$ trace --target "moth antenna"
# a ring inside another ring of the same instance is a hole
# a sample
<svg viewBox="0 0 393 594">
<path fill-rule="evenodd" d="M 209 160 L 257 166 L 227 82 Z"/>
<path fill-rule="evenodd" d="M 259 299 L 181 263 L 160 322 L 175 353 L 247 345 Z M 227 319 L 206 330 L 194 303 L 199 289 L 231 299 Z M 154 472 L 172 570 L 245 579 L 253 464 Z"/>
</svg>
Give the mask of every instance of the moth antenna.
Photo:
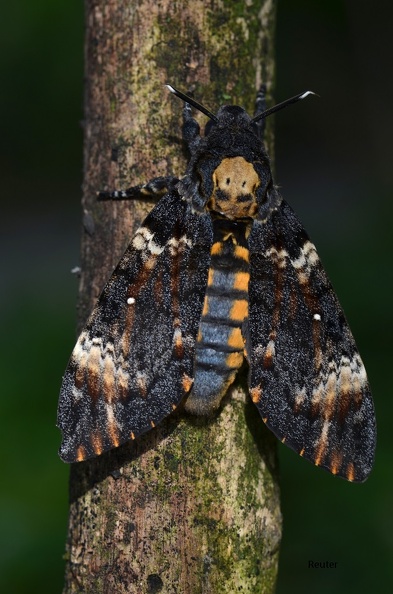
<svg viewBox="0 0 393 594">
<path fill-rule="evenodd" d="M 312 91 L 306 91 L 288 99 L 264 111 L 253 118 L 251 122 L 256 122 L 267 117 L 276 112 L 286 107 L 291 104 L 296 103 L 297 101 L 305 99 L 307 96 L 311 95 L 320 96 Z"/>
<path fill-rule="evenodd" d="M 167 87 L 169 91 L 181 99 L 185 102 L 191 105 L 214 121 L 218 123 L 218 118 L 211 112 L 205 107 L 194 100 L 188 96 L 179 91 L 167 83 L 165 86 Z"/>
</svg>

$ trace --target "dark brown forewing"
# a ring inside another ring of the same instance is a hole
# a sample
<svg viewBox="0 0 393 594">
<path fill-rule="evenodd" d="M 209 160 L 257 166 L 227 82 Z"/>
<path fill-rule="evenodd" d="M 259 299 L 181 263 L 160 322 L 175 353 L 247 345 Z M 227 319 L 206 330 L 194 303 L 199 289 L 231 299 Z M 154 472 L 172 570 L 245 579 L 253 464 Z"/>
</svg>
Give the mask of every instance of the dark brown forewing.
<svg viewBox="0 0 393 594">
<path fill-rule="evenodd" d="M 365 370 L 343 312 L 312 244 L 293 211 L 284 202 L 266 223 L 255 223 L 250 236 L 249 334 L 250 394 L 264 421 L 281 441 L 315 464 L 350 481 L 365 481 L 373 465 L 376 436 L 374 408 Z"/>
<path fill-rule="evenodd" d="M 210 257 L 211 231 L 208 217 L 192 213 L 187 203 L 181 200 L 176 192 L 165 196 L 150 213 L 133 239 L 104 289 L 75 347 L 63 379 L 58 410 L 58 425 L 64 436 L 59 454 L 64 461 L 71 462 L 87 459 L 119 445 L 154 427 L 160 420 L 171 413 L 191 388 L 193 379 L 194 345 L 202 309 Z"/>
</svg>

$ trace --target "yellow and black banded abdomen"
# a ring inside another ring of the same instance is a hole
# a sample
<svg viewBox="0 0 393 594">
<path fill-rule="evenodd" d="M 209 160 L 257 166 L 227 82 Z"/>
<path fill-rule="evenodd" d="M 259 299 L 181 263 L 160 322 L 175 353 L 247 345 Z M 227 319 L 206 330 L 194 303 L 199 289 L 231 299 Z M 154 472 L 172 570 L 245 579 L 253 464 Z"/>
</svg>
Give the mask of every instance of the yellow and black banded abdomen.
<svg viewBox="0 0 393 594">
<path fill-rule="evenodd" d="M 215 238 L 211 251 L 211 263 L 209 271 L 207 288 L 195 351 L 194 385 L 185 405 L 185 409 L 193 414 L 208 415 L 218 408 L 219 404 L 243 363 L 245 343 L 242 328 L 248 316 L 249 255 L 246 238 L 247 224 L 233 223 L 226 220 L 219 219 L 214 221 L 214 234 Z"/>
</svg>

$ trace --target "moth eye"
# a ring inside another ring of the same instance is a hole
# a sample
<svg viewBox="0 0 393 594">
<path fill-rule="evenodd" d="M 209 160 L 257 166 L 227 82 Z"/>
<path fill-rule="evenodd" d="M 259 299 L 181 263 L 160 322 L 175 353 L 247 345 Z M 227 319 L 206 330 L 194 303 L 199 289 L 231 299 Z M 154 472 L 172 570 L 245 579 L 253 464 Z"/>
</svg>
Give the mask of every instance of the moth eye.
<svg viewBox="0 0 393 594">
<path fill-rule="evenodd" d="M 247 180 L 243 181 L 242 185 L 243 189 L 246 185 L 246 181 Z"/>
<path fill-rule="evenodd" d="M 229 185 L 230 183 L 230 178 L 227 178 L 226 180 L 226 184 Z"/>
</svg>

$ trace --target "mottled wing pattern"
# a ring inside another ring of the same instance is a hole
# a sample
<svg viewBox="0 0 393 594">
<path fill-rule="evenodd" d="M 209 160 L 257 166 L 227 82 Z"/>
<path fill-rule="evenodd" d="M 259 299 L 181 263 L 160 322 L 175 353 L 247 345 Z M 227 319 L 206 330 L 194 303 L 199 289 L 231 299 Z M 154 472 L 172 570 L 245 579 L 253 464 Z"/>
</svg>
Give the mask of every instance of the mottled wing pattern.
<svg viewBox="0 0 393 594">
<path fill-rule="evenodd" d="M 87 459 L 119 445 L 154 427 L 160 420 L 171 413 L 192 387 L 195 342 L 206 288 L 212 238 L 210 219 L 205 215 L 192 214 L 190 207 L 175 191 L 161 199 L 136 234 L 103 291 L 74 349 L 63 379 L 58 410 L 58 425 L 64 434 L 59 456 L 65 461 L 72 462 Z"/>
<path fill-rule="evenodd" d="M 249 315 L 247 348 L 250 365 L 250 394 L 266 424 L 281 441 L 315 464 L 349 480 L 361 482 L 367 478 L 373 463 L 376 436 L 374 410 L 365 370 L 341 307 L 320 262 L 315 249 L 291 208 L 284 202 L 265 224 L 255 222 L 249 240 L 250 254 Z"/>
</svg>

